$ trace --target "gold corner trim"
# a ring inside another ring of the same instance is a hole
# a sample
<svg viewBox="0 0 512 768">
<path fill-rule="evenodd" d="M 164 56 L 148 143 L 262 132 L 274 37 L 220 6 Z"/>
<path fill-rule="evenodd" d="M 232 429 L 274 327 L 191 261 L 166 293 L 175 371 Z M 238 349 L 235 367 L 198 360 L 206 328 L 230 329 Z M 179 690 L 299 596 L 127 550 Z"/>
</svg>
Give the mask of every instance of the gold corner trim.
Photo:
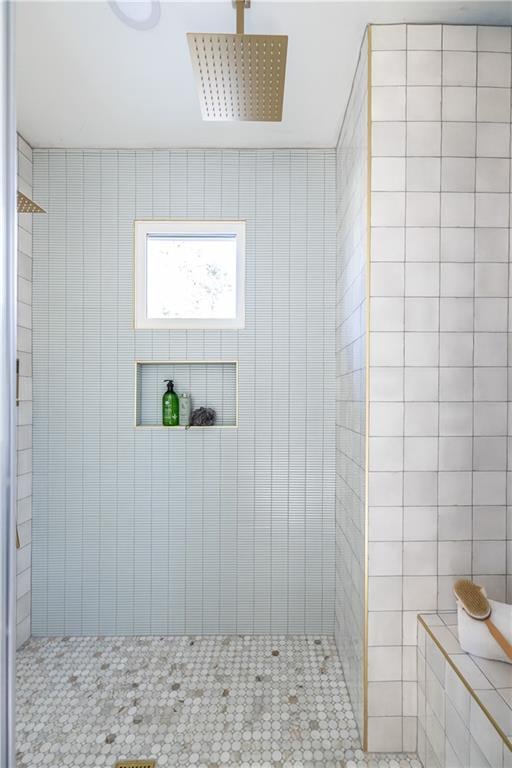
<svg viewBox="0 0 512 768">
<path fill-rule="evenodd" d="M 366 242 L 366 306 L 365 315 L 366 321 L 365 358 L 365 469 L 364 486 L 365 490 L 364 509 L 364 649 L 363 672 L 363 730 L 362 747 L 364 752 L 368 752 L 368 654 L 369 630 L 368 626 L 369 618 L 368 614 L 369 606 L 369 458 L 370 379 L 370 324 L 371 318 L 370 307 L 371 285 L 371 173 L 372 151 L 372 111 L 371 107 L 372 97 L 372 25 L 368 25 L 367 30 L 367 169 Z"/>
<path fill-rule="evenodd" d="M 422 615 L 418 614 L 418 621 L 423 627 L 426 632 L 443 655 L 446 661 L 456 674 L 473 698 L 478 704 L 509 750 L 512 752 L 512 743 L 477 694 L 475 690 L 469 683 L 440 642 L 435 636 L 428 624 L 425 621 Z"/>
</svg>

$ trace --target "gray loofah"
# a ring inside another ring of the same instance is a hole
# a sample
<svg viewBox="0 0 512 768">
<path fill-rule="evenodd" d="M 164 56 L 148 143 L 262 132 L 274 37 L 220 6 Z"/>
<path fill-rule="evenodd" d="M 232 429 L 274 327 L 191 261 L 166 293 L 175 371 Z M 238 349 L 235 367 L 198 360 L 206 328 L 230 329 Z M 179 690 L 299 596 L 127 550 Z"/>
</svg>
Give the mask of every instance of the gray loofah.
<svg viewBox="0 0 512 768">
<path fill-rule="evenodd" d="M 201 407 L 192 411 L 191 420 L 191 426 L 211 426 L 215 424 L 216 418 L 216 413 L 214 409 L 205 407 Z"/>
</svg>

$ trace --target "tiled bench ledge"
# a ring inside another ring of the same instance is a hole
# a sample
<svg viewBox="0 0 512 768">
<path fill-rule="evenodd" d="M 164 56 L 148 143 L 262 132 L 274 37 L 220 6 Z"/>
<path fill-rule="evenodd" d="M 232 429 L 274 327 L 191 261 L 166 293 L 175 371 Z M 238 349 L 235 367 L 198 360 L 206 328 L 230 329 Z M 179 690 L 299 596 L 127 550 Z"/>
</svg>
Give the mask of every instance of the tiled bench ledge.
<svg viewBox="0 0 512 768">
<path fill-rule="evenodd" d="M 418 615 L 418 754 L 425 768 L 512 768 L 512 665 L 471 656 L 461 649 L 457 639 L 456 612 L 437 614 Z"/>
</svg>

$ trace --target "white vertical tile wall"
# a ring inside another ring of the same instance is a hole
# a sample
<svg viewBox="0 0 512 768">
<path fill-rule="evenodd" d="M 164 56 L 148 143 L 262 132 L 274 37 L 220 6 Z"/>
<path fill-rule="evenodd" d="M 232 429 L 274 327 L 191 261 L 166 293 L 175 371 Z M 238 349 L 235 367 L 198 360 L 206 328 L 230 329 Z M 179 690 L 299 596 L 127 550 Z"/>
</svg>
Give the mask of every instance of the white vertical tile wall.
<svg viewBox="0 0 512 768">
<path fill-rule="evenodd" d="M 337 147 L 337 234 L 336 331 L 336 591 L 335 632 L 337 646 L 344 671 L 359 729 L 363 732 L 364 704 L 365 554 L 365 508 L 366 362 L 366 345 L 367 211 L 368 144 L 367 139 L 368 43 L 365 37 L 355 75 L 352 90 Z"/>
<path fill-rule="evenodd" d="M 334 608 L 334 425 L 335 151 L 39 151 L 34 151 L 34 194 L 49 214 L 34 220 L 34 454 L 33 634 L 264 633 L 332 632 Z M 133 331 L 132 308 L 133 219 L 164 217 L 245 219 L 247 223 L 247 323 L 242 331 Z M 239 429 L 188 432 L 134 431 L 134 359 L 239 359 Z"/>
<path fill-rule="evenodd" d="M 31 528 L 32 506 L 32 214 L 18 214 L 18 292 L 17 315 L 17 354 L 19 362 L 19 405 L 17 409 L 17 522 L 20 547 L 17 551 L 17 646 L 22 645 L 31 635 Z M 18 189 L 32 199 L 32 148 L 18 135 Z"/>
<path fill-rule="evenodd" d="M 511 28 L 397 25 L 373 27 L 372 217 L 371 312 L 369 560 L 369 749 L 415 749 L 416 699 L 410 689 L 416 685 L 416 613 L 452 607 L 452 583 L 459 576 L 471 576 L 486 586 L 491 596 L 502 600 L 506 594 L 507 482 L 507 412 L 510 388 L 508 340 L 509 310 L 511 33 Z M 383 683 L 398 689 L 385 722 L 371 718 L 373 693 Z M 511 520 L 509 512 L 508 535 L 510 556 Z"/>
</svg>

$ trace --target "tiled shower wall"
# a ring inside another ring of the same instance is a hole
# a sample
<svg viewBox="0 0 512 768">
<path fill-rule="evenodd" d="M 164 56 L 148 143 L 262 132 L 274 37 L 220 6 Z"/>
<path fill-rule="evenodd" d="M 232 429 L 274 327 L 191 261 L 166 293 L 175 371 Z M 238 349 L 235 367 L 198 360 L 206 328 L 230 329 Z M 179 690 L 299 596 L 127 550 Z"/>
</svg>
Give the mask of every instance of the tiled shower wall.
<svg viewBox="0 0 512 768">
<path fill-rule="evenodd" d="M 416 613 L 452 607 L 452 584 L 458 576 L 469 576 L 486 585 L 491 596 L 503 600 L 506 591 L 507 483 L 507 417 L 509 296 L 511 47 L 511 28 L 400 25 L 373 28 L 372 81 L 372 152 L 369 524 L 369 749 L 414 749 L 416 721 Z"/>
<path fill-rule="evenodd" d="M 20 547 L 17 552 L 17 646 L 22 645 L 31 635 L 31 537 L 32 495 L 32 318 L 32 214 L 18 214 L 18 279 L 17 326 L 17 355 L 19 362 L 19 404 L 17 410 L 17 522 Z M 18 135 L 18 189 L 32 199 L 32 148 Z"/>
<path fill-rule="evenodd" d="M 363 683 L 365 606 L 365 508 L 366 362 L 367 198 L 368 176 L 367 115 L 368 89 L 368 44 L 365 36 L 337 148 L 337 231 L 336 346 L 336 587 L 335 628 L 336 642 L 359 728 L 363 733 L 364 703 Z"/>
<path fill-rule="evenodd" d="M 262 633 L 333 633 L 334 597 L 334 412 L 335 151 L 39 151 L 34 151 L 34 195 L 49 213 L 34 220 L 34 463 L 33 634 Z M 135 218 L 247 219 L 246 329 L 239 331 L 133 331 L 133 222 Z M 134 360 L 239 359 L 239 429 L 183 431 L 134 429 Z"/>
</svg>

